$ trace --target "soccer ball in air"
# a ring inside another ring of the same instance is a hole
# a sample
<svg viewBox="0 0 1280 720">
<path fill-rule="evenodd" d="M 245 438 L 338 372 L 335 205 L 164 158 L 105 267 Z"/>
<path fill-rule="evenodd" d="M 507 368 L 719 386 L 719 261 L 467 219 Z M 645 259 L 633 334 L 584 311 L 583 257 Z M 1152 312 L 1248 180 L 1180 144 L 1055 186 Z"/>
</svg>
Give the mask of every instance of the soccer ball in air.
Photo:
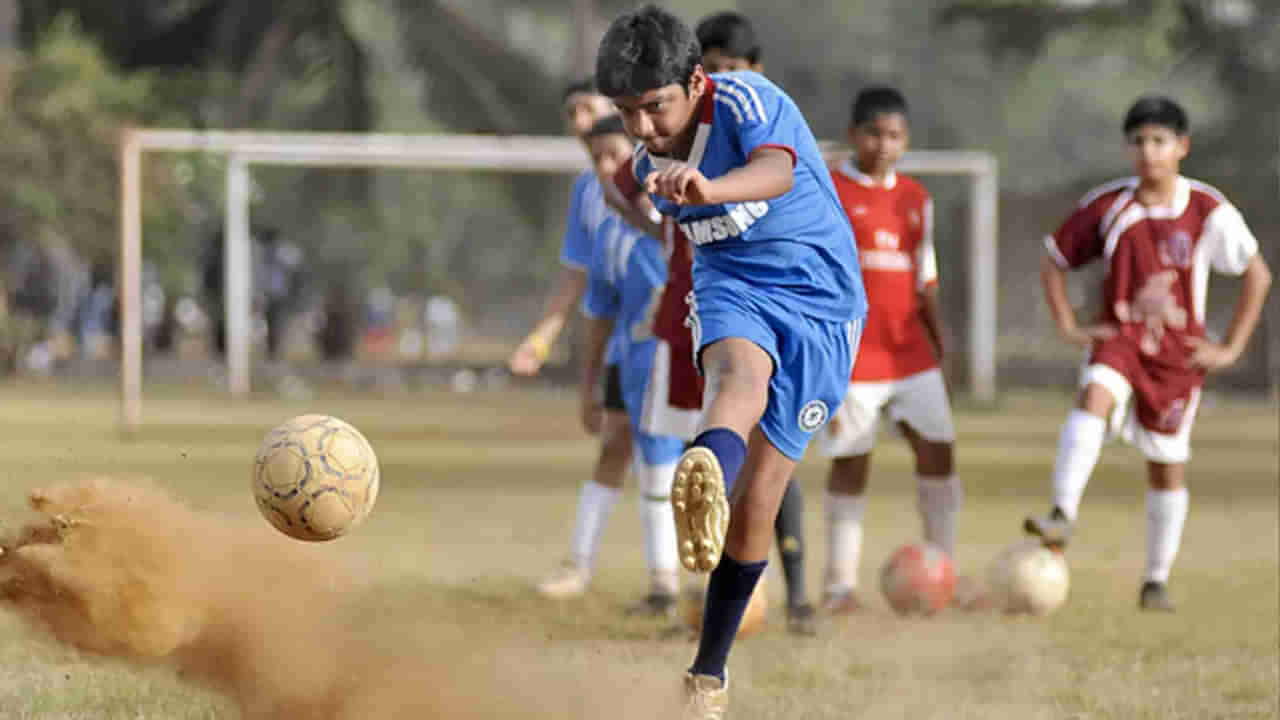
<svg viewBox="0 0 1280 720">
<path fill-rule="evenodd" d="M 881 568 L 880 578 L 881 590 L 889 604 L 898 614 L 932 614 L 947 607 L 951 602 L 955 588 L 955 577 L 952 563 L 947 553 L 938 546 L 925 542 L 903 545 L 892 553 Z"/>
<path fill-rule="evenodd" d="M 1007 612 L 1040 615 L 1049 614 L 1064 605 L 1069 589 L 1069 572 L 1063 554 L 1045 547 L 1037 540 L 1027 540 L 1013 544 L 1001 552 L 992 563 L 988 573 L 988 581 L 997 604 Z"/>
<path fill-rule="evenodd" d="M 258 509 L 274 527 L 292 538 L 308 541 L 332 540 L 345 534 L 363 522 L 376 502 L 380 476 L 376 455 L 366 438 L 350 424 L 331 416 L 312 414 L 292 418 L 268 432 L 257 453 L 252 474 L 252 488 Z"/>
</svg>

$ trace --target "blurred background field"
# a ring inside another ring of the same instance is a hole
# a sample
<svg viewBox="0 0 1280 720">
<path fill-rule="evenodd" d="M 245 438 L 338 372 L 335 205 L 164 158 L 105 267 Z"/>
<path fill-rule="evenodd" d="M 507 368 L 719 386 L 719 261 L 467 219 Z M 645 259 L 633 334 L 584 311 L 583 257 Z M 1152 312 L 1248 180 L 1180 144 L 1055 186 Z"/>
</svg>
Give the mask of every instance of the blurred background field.
<svg viewBox="0 0 1280 720">
<path fill-rule="evenodd" d="M 918 534 L 909 456 L 900 442 L 884 442 L 873 471 L 861 592 L 870 607 L 864 614 L 829 624 L 817 640 L 797 640 L 784 631 L 780 577 L 773 577 L 770 625 L 734 652 L 735 718 L 1271 718 L 1280 710 L 1280 634 L 1275 617 L 1280 595 L 1276 468 L 1280 455 L 1280 426 L 1273 406 L 1211 397 L 1203 408 L 1190 475 L 1192 503 L 1183 549 L 1171 582 L 1181 611 L 1172 616 L 1138 614 L 1135 607 L 1142 560 L 1143 466 L 1134 451 L 1116 448 L 1106 454 L 1084 501 L 1080 537 L 1069 553 L 1073 584 L 1067 607 L 1044 620 L 949 612 L 927 621 L 893 617 L 876 589 L 876 569 L 890 551 Z M 1 389 L 0 525 L 11 529 L 26 516 L 23 499 L 30 488 L 97 475 L 150 479 L 199 509 L 256 520 L 248 481 L 253 452 L 264 431 L 287 416 L 319 409 L 346 418 L 364 430 L 381 457 L 385 487 L 366 526 L 324 549 L 354 560 L 386 619 L 446 626 L 465 637 L 495 631 L 526 650 L 506 657 L 514 673 L 523 662 L 566 668 L 588 684 L 603 668 L 646 673 L 671 682 L 694 650 L 690 641 L 661 639 L 662 622 L 624 619 L 621 611 L 644 591 L 647 582 L 632 488 L 606 533 L 597 578 L 585 599 L 559 602 L 538 598 L 532 585 L 562 558 L 575 494 L 594 456 L 595 443 L 574 426 L 572 395 L 541 389 L 327 393 L 308 401 L 284 401 L 264 393 L 237 404 L 216 393 L 164 386 L 148 398 L 148 423 L 135 438 L 122 443 L 115 428 L 113 395 L 87 387 L 36 383 Z M 1018 538 L 1021 515 L 1043 507 L 1058 424 L 1069 402 L 1065 393 L 1014 393 L 996 409 L 959 411 L 959 469 L 966 486 L 957 562 L 961 571 L 980 577 L 997 550 Z M 9 615 L 0 615 L 0 716 L 6 719 L 137 718 L 234 718 L 233 709 L 219 698 L 185 687 L 168 671 L 103 662 L 42 641 Z M 811 588 L 817 588 L 822 566 L 821 462 L 811 457 L 799 471 L 808 489 Z"/>
</svg>

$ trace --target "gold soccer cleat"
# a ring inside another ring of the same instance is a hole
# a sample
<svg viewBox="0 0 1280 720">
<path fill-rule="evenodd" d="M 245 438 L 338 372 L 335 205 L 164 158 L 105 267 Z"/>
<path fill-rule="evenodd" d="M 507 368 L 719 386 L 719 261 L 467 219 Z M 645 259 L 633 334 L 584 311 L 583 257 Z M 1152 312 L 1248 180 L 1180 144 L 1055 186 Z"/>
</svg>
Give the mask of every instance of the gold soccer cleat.
<svg viewBox="0 0 1280 720">
<path fill-rule="evenodd" d="M 705 447 L 696 446 L 685 451 L 677 465 L 671 495 L 671 501 L 676 523 L 678 546 L 681 562 L 688 571 L 699 573 L 711 572 L 718 564 L 724 547 L 730 512 L 725 493 L 723 471 L 714 454 Z"/>
<path fill-rule="evenodd" d="M 687 672 L 684 677 L 685 691 L 685 704 L 681 720 L 726 720 L 729 700 L 726 681 L 722 683 L 719 678 L 708 675 L 696 675 Z"/>
</svg>

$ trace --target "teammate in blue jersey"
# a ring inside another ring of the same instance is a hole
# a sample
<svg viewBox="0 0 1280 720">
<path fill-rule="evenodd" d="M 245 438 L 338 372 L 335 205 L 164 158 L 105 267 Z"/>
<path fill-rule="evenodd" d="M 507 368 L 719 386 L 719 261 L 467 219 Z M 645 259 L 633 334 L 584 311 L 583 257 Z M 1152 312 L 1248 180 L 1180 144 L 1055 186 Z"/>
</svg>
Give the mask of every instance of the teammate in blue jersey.
<svg viewBox="0 0 1280 720">
<path fill-rule="evenodd" d="M 592 572 L 599 531 L 607 521 L 619 497 L 631 456 L 631 438 L 618 386 L 616 357 L 610 355 L 604 391 L 605 409 L 598 433 L 602 440 L 600 453 L 591 477 L 582 485 L 568 558 L 537 584 L 538 591 L 545 596 L 558 598 L 579 596 L 586 591 Z M 608 212 L 600 183 L 593 168 L 578 175 L 574 183 L 561 253 L 561 269 L 538 324 L 513 353 L 507 364 L 515 375 L 529 376 L 537 374 L 564 326 L 571 311 L 582 295 L 586 281 L 586 269 L 591 260 L 596 231 Z M 569 85 L 564 92 L 563 103 L 566 131 L 582 139 L 599 118 L 614 113 L 609 101 L 597 92 L 592 81 Z"/>
<path fill-rule="evenodd" d="M 690 437 L 651 434 L 643 430 L 645 416 L 666 404 L 669 350 L 652 332 L 656 310 L 667 279 L 665 251 L 658 240 L 635 229 L 614 213 L 600 224 L 581 309 L 588 318 L 587 341 L 581 385 L 583 420 L 589 427 L 600 415 L 595 397 L 606 343 L 618 348 L 622 396 L 630 421 L 634 447 L 634 476 L 639 487 L 641 515 L 651 581 L 649 594 L 632 612 L 654 615 L 671 615 L 675 613 L 678 588 L 678 561 L 674 518 L 669 500 L 675 465 Z M 603 178 L 609 168 L 615 169 L 630 156 L 631 146 L 619 117 L 603 118 L 587 135 L 597 167 Z M 697 411 L 683 411 L 690 416 L 684 425 L 693 428 Z"/>
<path fill-rule="evenodd" d="M 700 62 L 700 46 L 692 31 L 672 14 L 652 5 L 617 17 L 606 32 L 597 57 L 597 86 L 618 107 L 629 134 L 641 142 L 633 162 L 635 179 L 644 186 L 659 211 L 674 218 L 696 245 L 690 311 L 699 363 L 706 378 L 706 407 L 699 434 L 678 462 L 672 492 L 681 561 L 690 570 L 711 572 L 698 653 L 685 678 L 688 718 L 723 718 L 728 704 L 725 668 L 729 650 L 752 592 L 766 565 L 774 521 L 785 486 L 811 438 L 843 400 L 866 307 L 853 236 L 814 136 L 791 98 L 763 77 L 750 71 L 707 75 Z"/>
</svg>

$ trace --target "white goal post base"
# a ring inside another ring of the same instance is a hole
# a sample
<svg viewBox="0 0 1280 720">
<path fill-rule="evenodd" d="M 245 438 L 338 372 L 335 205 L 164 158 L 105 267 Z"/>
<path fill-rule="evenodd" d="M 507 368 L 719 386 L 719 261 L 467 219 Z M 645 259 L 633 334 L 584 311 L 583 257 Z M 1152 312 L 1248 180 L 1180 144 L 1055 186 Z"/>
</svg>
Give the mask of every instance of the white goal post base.
<svg viewBox="0 0 1280 720">
<path fill-rule="evenodd" d="M 141 158 L 146 152 L 199 152 L 226 155 L 224 281 L 229 392 L 238 396 L 250 392 L 251 332 L 250 167 L 256 165 L 344 168 L 368 167 L 534 173 L 569 173 L 583 170 L 589 165 L 578 141 L 569 137 L 454 135 L 409 135 L 341 133 L 282 133 L 125 129 L 120 145 L 121 205 L 119 287 L 121 316 L 121 422 L 126 432 L 141 425 L 142 355 L 141 270 L 142 227 Z M 987 404 L 995 400 L 998 174 L 996 159 L 990 153 L 962 151 L 912 151 L 905 155 L 900 167 L 906 172 L 970 177 L 969 323 L 969 384 L 974 399 Z M 838 143 L 823 143 L 824 150 L 832 154 L 842 150 Z"/>
</svg>

